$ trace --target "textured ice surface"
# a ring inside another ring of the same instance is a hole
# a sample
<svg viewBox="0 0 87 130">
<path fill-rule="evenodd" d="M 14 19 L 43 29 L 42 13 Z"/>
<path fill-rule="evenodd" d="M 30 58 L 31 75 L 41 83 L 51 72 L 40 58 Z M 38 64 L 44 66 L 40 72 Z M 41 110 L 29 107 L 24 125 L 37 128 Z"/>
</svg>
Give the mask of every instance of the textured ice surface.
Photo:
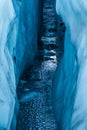
<svg viewBox="0 0 87 130">
<path fill-rule="evenodd" d="M 2 1 L 0 0 L 0 45 L 0 130 L 7 129 L 5 130 L 10 130 L 11 123 L 12 124 L 13 124 L 11 130 L 16 128 L 15 127 L 16 118 L 15 115 L 17 114 L 18 104 L 16 103 L 17 101 L 16 92 L 16 88 L 19 78 L 26 66 L 26 64 L 29 65 L 32 63 L 33 59 L 36 54 L 37 50 L 37 46 L 38 22 L 38 11 L 39 1 L 37 0 L 33 1 L 35 0 L 30 1 L 30 0 L 23 1 L 9 0 L 4 0 Z M 13 121 L 14 123 L 12 123 L 12 119 Z"/>
<path fill-rule="evenodd" d="M 57 0 L 56 3 L 56 9 L 58 14 L 61 15 L 62 18 L 66 26 L 66 30 L 64 48 L 64 55 L 59 65 L 55 75 L 54 82 L 54 105 L 56 116 L 56 117 L 58 124 L 59 130 L 86 130 L 87 128 L 87 2 L 84 0 L 61 0 Z"/>
</svg>

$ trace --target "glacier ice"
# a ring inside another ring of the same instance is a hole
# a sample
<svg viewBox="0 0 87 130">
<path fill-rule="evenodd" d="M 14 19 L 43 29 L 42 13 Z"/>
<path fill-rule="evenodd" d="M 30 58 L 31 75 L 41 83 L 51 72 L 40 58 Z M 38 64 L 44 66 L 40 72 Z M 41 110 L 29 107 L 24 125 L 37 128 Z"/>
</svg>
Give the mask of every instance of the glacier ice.
<svg viewBox="0 0 87 130">
<path fill-rule="evenodd" d="M 16 125 L 16 117 L 18 110 L 18 103 L 16 93 L 16 88 L 20 77 L 24 70 L 26 66 L 26 65 L 30 65 L 33 61 L 35 54 L 36 56 L 37 51 L 37 47 L 38 29 L 38 21 L 39 1 L 37 0 L 33 1 L 35 0 L 30 1 L 30 0 L 23 1 L 9 0 L 4 0 L 2 1 L 0 0 L 0 45 L 0 130 L 6 129 L 7 130 L 11 130 L 15 129 Z"/>
<path fill-rule="evenodd" d="M 64 47 L 64 54 L 59 64 L 54 77 L 53 84 L 53 97 L 54 95 L 53 101 L 55 113 L 56 121 L 57 119 L 58 128 L 61 130 L 87 130 L 87 4 L 86 0 L 56 0 L 56 9 L 57 13 L 61 16 L 65 24 L 66 28 L 65 38 Z"/>
</svg>

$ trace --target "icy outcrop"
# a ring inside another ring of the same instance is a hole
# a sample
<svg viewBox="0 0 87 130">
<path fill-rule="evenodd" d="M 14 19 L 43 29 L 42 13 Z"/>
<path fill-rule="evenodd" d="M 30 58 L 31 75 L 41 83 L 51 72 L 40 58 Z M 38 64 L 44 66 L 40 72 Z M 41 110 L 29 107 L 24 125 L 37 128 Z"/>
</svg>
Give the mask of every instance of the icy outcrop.
<svg viewBox="0 0 87 130">
<path fill-rule="evenodd" d="M 38 13 L 39 1 L 37 0 L 31 0 L 33 1 L 28 0 L 24 1 L 8 0 L 4 0 L 2 1 L 0 0 L 0 45 L 0 130 L 5 130 L 3 129 L 10 130 L 15 129 L 16 121 L 16 116 L 18 108 L 17 98 L 16 93 L 16 89 L 19 78 L 23 72 L 26 66 L 26 64 L 29 65 L 33 62 L 34 56 L 35 56 L 37 51 L 37 47 L 38 21 Z"/>
<path fill-rule="evenodd" d="M 57 0 L 56 3 L 56 9 L 58 14 L 61 15 L 66 27 L 65 39 L 64 48 L 64 55 L 62 59 L 59 64 L 55 74 L 54 81 L 54 95 L 54 104 L 55 114 L 59 130 L 86 130 L 87 128 L 87 2 L 84 0 L 61 0 Z"/>
</svg>

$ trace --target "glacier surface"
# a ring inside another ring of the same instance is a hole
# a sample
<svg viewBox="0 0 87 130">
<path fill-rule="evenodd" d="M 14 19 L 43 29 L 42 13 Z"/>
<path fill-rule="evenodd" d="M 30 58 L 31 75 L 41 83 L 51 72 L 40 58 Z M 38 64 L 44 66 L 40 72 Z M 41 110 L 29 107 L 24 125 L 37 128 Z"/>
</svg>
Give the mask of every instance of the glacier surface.
<svg viewBox="0 0 87 130">
<path fill-rule="evenodd" d="M 38 28 L 38 17 L 39 5 L 39 1 L 37 0 L 31 0 L 33 1 L 27 0 L 23 1 L 9 0 L 4 0 L 2 1 L 0 0 L 0 45 L 0 130 L 4 130 L 4 129 L 8 130 L 12 129 L 11 130 L 15 129 L 16 125 L 16 117 L 18 110 L 18 103 L 16 93 L 16 88 L 20 77 L 23 72 L 27 66 L 27 65 L 31 65 L 35 56 L 37 53 L 37 48 Z"/>
<path fill-rule="evenodd" d="M 59 130 L 87 130 L 87 4 L 86 0 L 56 0 L 56 9 L 57 13 L 61 16 L 65 24 L 66 28 L 65 38 L 64 47 L 64 54 L 59 64 L 58 65 L 53 82 L 53 97 L 54 95 L 53 101 L 55 113 L 55 115 L 57 122 Z"/>
</svg>

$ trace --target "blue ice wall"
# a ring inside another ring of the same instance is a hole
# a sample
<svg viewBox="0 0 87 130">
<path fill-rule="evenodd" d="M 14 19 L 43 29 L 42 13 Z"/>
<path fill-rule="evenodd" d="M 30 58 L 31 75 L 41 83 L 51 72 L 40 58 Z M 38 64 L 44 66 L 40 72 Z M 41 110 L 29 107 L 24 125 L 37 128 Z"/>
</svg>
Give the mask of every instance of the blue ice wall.
<svg viewBox="0 0 87 130">
<path fill-rule="evenodd" d="M 18 1 L 14 0 L 2 0 L 0 6 L 0 130 L 6 129 L 7 130 L 11 130 L 15 129 L 16 123 L 16 115 L 18 110 L 18 106 L 16 93 L 16 89 L 19 78 L 27 66 L 31 65 L 37 52 L 37 47 L 38 27 L 38 20 L 39 14 L 38 16 L 39 10 L 39 0 L 22 0 Z"/>
<path fill-rule="evenodd" d="M 57 0 L 56 3 L 56 8 L 57 12 L 62 18 L 65 24 L 66 28 L 65 38 L 64 47 L 64 55 L 60 62 L 56 71 L 53 83 L 53 87 L 54 91 L 53 94 L 54 98 L 53 101 L 55 113 L 56 121 L 57 119 L 58 128 L 61 130 L 86 130 L 87 128 L 87 2 L 84 0 L 66 0 L 68 1 L 64 0 L 60 1 L 61 0 Z"/>
<path fill-rule="evenodd" d="M 34 2 L 34 0 L 30 1 L 31 0 L 25 0 L 27 1 L 23 1 L 20 9 L 20 20 L 18 32 L 18 36 L 16 48 L 16 55 L 17 53 L 16 58 L 17 65 L 16 63 L 17 72 L 16 72 L 19 76 L 22 73 L 27 66 L 31 65 L 37 52 L 37 48 L 38 32 L 38 23 L 39 17 L 38 19 L 39 15 L 39 0 L 35 0 Z M 21 65 L 22 63 L 22 67 Z"/>
</svg>

